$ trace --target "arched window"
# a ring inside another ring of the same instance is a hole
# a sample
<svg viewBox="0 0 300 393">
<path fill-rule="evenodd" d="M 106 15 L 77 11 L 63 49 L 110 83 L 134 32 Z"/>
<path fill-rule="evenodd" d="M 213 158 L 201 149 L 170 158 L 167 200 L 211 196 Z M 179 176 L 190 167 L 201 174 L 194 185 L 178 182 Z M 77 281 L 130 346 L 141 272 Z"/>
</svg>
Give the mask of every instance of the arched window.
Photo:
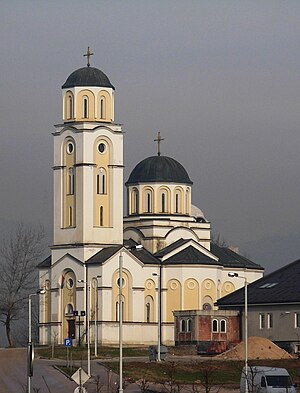
<svg viewBox="0 0 300 393">
<path fill-rule="evenodd" d="M 72 119 L 73 117 L 73 97 L 71 96 L 68 97 L 67 108 L 67 119 Z"/>
<path fill-rule="evenodd" d="M 179 194 L 180 193 L 176 192 L 175 197 L 175 213 L 179 213 Z"/>
<path fill-rule="evenodd" d="M 139 208 L 138 197 L 138 190 L 136 189 L 135 188 L 132 192 L 132 207 L 131 212 L 134 214 L 138 213 Z"/>
<path fill-rule="evenodd" d="M 69 210 L 69 226 L 72 227 L 73 225 L 73 219 L 72 212 L 72 208 L 70 205 Z"/>
<path fill-rule="evenodd" d="M 74 172 L 74 168 L 72 167 L 70 167 L 68 171 L 68 194 L 70 195 L 74 195 L 74 178 L 75 180 Z"/>
<path fill-rule="evenodd" d="M 146 191 L 145 198 L 145 212 L 147 213 L 151 213 L 152 211 L 152 198 L 151 191 Z"/>
<path fill-rule="evenodd" d="M 180 325 L 180 330 L 181 332 L 185 332 L 186 330 L 186 322 L 183 318 L 183 320 L 181 320 Z"/>
<path fill-rule="evenodd" d="M 119 321 L 119 301 L 117 301 L 116 304 L 116 321 Z M 121 304 L 122 310 L 122 321 L 124 321 L 124 304 L 123 300 Z"/>
<path fill-rule="evenodd" d="M 212 322 L 212 331 L 213 333 L 217 333 L 218 331 L 218 320 L 214 319 Z"/>
<path fill-rule="evenodd" d="M 83 118 L 88 118 L 88 98 L 87 96 L 83 96 Z"/>
<path fill-rule="evenodd" d="M 149 302 L 147 302 L 146 305 L 146 321 L 147 323 L 151 322 L 151 306 Z"/>
<path fill-rule="evenodd" d="M 226 320 L 222 319 L 220 322 L 220 332 L 222 333 L 226 333 Z"/>
<path fill-rule="evenodd" d="M 65 308 L 65 315 L 68 316 L 73 316 L 74 312 L 74 310 L 72 304 L 67 304 Z"/>
<path fill-rule="evenodd" d="M 189 319 L 187 321 L 187 332 L 191 332 L 192 330 L 192 321 L 193 320 Z"/>
<path fill-rule="evenodd" d="M 161 195 L 161 212 L 164 213 L 166 212 L 166 194 L 163 192 Z"/>
<path fill-rule="evenodd" d="M 100 206 L 100 209 L 99 216 L 100 214 L 99 221 L 100 226 L 103 226 L 103 206 Z"/>
<path fill-rule="evenodd" d="M 187 187 L 186 194 L 186 208 L 185 206 L 186 210 L 186 214 L 190 213 L 189 212 L 189 202 L 190 198 L 189 194 L 189 190 Z"/>
<path fill-rule="evenodd" d="M 100 168 L 98 173 L 97 176 L 97 194 L 106 194 L 106 173 L 104 168 Z"/>
<path fill-rule="evenodd" d="M 100 99 L 100 117 L 101 119 L 105 119 L 106 117 L 105 113 L 106 111 L 106 101 L 104 96 L 101 96 Z"/>
</svg>

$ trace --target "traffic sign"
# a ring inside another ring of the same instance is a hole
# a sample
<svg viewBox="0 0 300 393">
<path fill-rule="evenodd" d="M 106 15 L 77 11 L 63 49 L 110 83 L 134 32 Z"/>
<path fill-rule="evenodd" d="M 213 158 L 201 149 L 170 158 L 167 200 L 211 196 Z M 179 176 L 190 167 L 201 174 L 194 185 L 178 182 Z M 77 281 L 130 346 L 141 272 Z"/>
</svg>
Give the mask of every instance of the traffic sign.
<svg viewBox="0 0 300 393">
<path fill-rule="evenodd" d="M 70 377 L 79 385 L 83 385 L 90 377 L 81 367 Z"/>
<path fill-rule="evenodd" d="M 72 339 L 70 338 L 65 338 L 64 341 L 64 345 L 65 347 L 69 347 L 72 346 Z"/>
</svg>

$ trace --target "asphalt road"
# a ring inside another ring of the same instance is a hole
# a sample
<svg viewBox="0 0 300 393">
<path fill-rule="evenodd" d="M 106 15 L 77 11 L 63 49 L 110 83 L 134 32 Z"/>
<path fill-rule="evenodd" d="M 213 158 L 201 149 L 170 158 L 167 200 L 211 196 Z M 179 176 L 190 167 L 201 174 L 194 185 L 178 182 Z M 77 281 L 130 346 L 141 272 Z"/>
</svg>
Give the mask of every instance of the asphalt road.
<svg viewBox="0 0 300 393">
<path fill-rule="evenodd" d="M 20 349 L 0 349 L 0 393 L 26 393 L 27 377 L 26 349 L 22 348 Z M 32 393 L 73 393 L 77 385 L 60 372 L 53 368 L 54 361 L 36 359 L 34 362 L 34 374 L 32 378 Z"/>
</svg>

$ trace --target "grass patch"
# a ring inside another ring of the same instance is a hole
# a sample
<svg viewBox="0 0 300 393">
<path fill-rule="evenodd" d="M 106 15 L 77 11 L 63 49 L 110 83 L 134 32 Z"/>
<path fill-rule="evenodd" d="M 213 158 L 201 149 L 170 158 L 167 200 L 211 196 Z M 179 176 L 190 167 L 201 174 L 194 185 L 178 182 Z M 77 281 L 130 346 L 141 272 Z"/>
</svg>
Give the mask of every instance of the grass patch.
<svg viewBox="0 0 300 393">
<path fill-rule="evenodd" d="M 66 359 L 67 355 L 67 348 L 63 346 L 56 346 L 54 349 L 54 357 L 53 355 L 51 347 L 36 347 L 35 351 L 38 356 L 49 359 L 53 357 L 59 359 Z M 98 358 L 111 358 L 119 356 L 119 348 L 113 347 L 98 347 Z M 123 357 L 131 357 L 148 356 L 148 348 L 123 348 Z M 87 358 L 87 347 L 69 347 L 69 356 L 72 356 L 73 360 L 79 360 Z M 93 353 L 94 347 L 91 347 L 91 357 L 94 358 Z"/>
</svg>

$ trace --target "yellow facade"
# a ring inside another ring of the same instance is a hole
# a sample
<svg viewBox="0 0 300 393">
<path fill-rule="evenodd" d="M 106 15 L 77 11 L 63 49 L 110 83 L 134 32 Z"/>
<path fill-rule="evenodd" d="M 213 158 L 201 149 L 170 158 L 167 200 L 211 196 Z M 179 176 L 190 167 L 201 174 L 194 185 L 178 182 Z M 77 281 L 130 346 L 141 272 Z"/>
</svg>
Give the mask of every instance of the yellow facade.
<svg viewBox="0 0 300 393">
<path fill-rule="evenodd" d="M 194 279 L 189 278 L 191 279 L 187 279 L 184 283 L 184 308 L 185 310 L 192 309 L 199 309 L 199 286 L 198 282 Z"/>
<path fill-rule="evenodd" d="M 76 146 L 74 140 L 68 137 L 63 145 L 64 168 L 63 185 L 63 220 L 62 227 L 65 228 L 75 227 L 76 225 L 76 186 L 76 171 L 75 167 L 76 157 Z"/>
<path fill-rule="evenodd" d="M 94 160 L 95 164 L 94 173 L 94 227 L 108 227 L 110 224 L 110 179 L 110 173 L 109 166 L 110 160 L 111 142 L 107 139 L 101 138 L 96 141 L 94 147 Z"/>
</svg>

